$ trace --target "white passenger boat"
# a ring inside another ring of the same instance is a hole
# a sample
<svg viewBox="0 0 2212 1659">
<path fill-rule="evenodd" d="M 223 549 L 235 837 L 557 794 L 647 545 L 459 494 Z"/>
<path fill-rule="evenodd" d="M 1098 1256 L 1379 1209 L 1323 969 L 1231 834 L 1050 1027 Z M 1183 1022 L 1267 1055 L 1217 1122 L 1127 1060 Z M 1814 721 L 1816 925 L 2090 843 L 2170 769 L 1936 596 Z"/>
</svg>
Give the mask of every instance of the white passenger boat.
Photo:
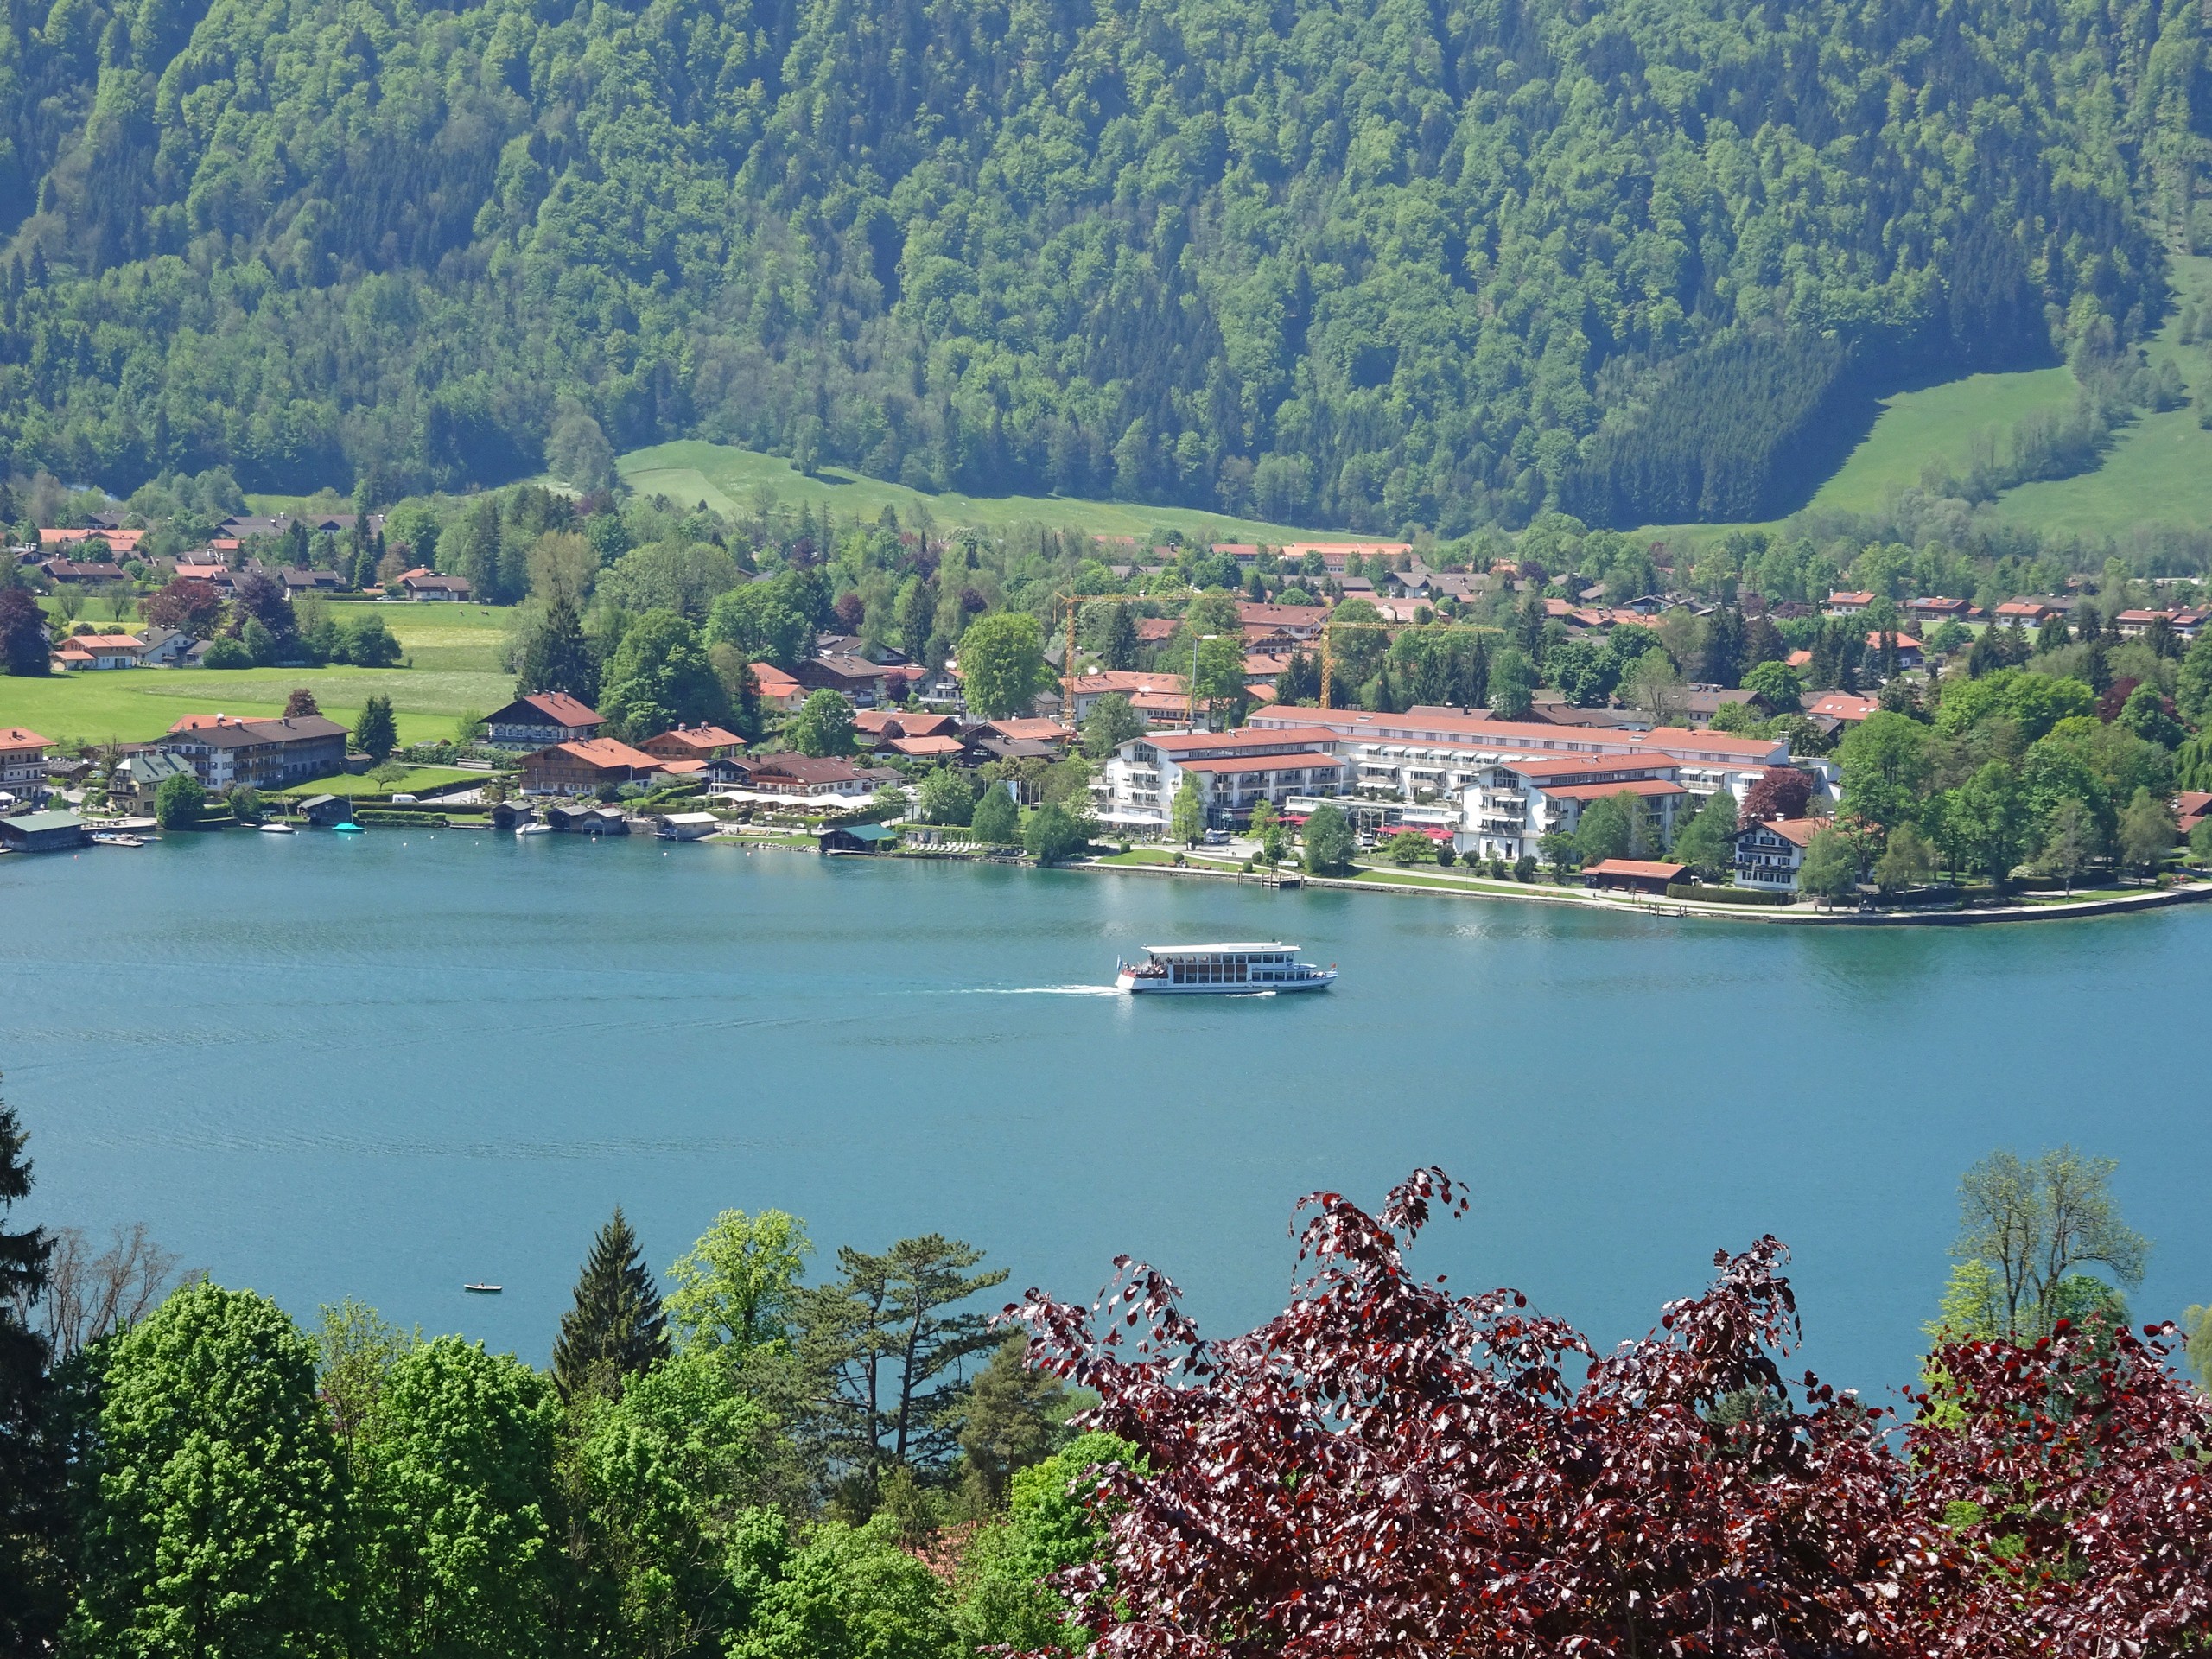
<svg viewBox="0 0 2212 1659">
<path fill-rule="evenodd" d="M 1338 977 L 1334 965 L 1324 968 L 1296 960 L 1297 946 L 1278 942 L 1208 944 L 1146 947 L 1147 959 L 1140 963 L 1118 963 L 1117 989 L 1131 993 L 1249 995 L 1278 991 L 1308 991 L 1325 988 Z"/>
<path fill-rule="evenodd" d="M 553 832 L 550 825 L 540 823 L 530 823 L 518 825 L 513 832 L 518 837 L 550 834 Z"/>
</svg>

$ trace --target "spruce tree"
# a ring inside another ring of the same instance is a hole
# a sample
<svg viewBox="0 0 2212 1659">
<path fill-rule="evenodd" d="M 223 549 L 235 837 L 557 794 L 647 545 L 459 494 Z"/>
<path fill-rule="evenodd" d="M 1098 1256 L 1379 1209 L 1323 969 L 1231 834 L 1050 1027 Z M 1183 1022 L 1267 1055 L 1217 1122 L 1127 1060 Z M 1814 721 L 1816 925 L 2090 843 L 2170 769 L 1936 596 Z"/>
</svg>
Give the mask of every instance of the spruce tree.
<svg viewBox="0 0 2212 1659">
<path fill-rule="evenodd" d="M 599 694 L 599 672 L 572 601 L 565 593 L 555 594 L 541 626 L 531 636 L 520 665 L 517 686 L 518 696 L 537 692 L 560 692 L 591 704 Z"/>
<path fill-rule="evenodd" d="M 1109 606 L 1101 658 L 1106 668 L 1119 671 L 1135 671 L 1141 647 L 1128 606 L 1123 603 Z"/>
<path fill-rule="evenodd" d="M 31 1164 L 22 1153 L 28 1137 L 12 1110 L 0 1103 L 0 1653 L 38 1653 L 54 1631 L 50 1571 L 61 1526 L 57 1476 L 46 1425 L 52 1401 L 48 1376 L 48 1344 L 22 1315 L 46 1291 L 52 1242 L 40 1227 L 10 1232 L 4 1224 L 14 1205 L 27 1196 L 32 1185 Z"/>
<path fill-rule="evenodd" d="M 626 1378 L 645 1372 L 669 1353 L 662 1301 L 628 1223 L 619 1206 L 598 1234 L 575 1287 L 574 1308 L 563 1317 L 553 1357 L 554 1379 L 563 1398 L 570 1402 L 594 1392 L 619 1396 Z"/>
</svg>

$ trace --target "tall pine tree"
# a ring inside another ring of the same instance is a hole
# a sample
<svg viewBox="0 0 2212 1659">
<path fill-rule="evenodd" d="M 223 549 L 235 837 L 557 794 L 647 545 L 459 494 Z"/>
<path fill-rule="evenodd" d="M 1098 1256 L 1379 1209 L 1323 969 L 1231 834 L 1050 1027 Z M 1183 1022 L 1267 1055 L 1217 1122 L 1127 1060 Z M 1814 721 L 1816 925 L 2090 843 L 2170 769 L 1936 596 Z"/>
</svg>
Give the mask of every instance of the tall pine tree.
<svg viewBox="0 0 2212 1659">
<path fill-rule="evenodd" d="M 31 1162 L 23 1155 L 28 1137 L 12 1110 L 0 1103 L 0 1654 L 44 1652 L 55 1630 L 53 1568 L 62 1525 L 48 1419 L 52 1401 L 48 1373 L 48 1345 L 22 1317 L 48 1287 L 48 1264 L 54 1244 L 41 1227 L 12 1232 L 4 1225 L 14 1205 L 27 1196 L 32 1185 Z"/>
<path fill-rule="evenodd" d="M 564 1316 L 553 1355 L 554 1379 L 563 1400 L 573 1401 L 593 1392 L 619 1396 L 626 1378 L 641 1374 L 669 1354 L 662 1302 L 629 1224 L 619 1206 L 598 1234 L 575 1287 L 574 1308 Z"/>
<path fill-rule="evenodd" d="M 518 669 L 517 696 L 544 691 L 563 693 L 588 704 L 595 701 L 599 692 L 599 671 L 572 601 L 564 594 L 555 594 L 541 626 L 531 634 Z"/>
</svg>

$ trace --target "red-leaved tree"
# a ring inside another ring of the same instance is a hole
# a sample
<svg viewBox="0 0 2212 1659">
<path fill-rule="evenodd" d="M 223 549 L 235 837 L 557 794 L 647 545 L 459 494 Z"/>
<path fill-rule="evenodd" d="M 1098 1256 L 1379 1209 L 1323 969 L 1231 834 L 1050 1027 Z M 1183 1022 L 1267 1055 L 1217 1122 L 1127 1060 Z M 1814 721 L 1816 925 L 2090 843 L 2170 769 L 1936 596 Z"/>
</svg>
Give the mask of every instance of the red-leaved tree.
<svg viewBox="0 0 2212 1659">
<path fill-rule="evenodd" d="M 221 614 L 222 596 L 211 582 L 180 577 L 172 579 L 147 602 L 147 617 L 155 624 L 202 638 L 212 637 Z"/>
<path fill-rule="evenodd" d="M 1811 798 L 1812 780 L 1806 772 L 1790 766 L 1769 766 L 1747 791 L 1740 817 L 1742 826 L 1779 819 L 1792 819 L 1803 817 Z"/>
<path fill-rule="evenodd" d="M 1097 1471 L 1109 1533 L 1104 1558 L 1058 1580 L 1093 1653 L 1145 1659 L 1425 1659 L 1427 1656 L 1724 1655 L 1763 1659 L 1834 1655 L 2159 1654 L 2207 1633 L 2203 1486 L 2189 1448 L 2207 1446 L 2202 1400 L 2162 1370 L 2157 1346 L 2108 1338 L 2094 1353 L 2067 1333 L 2032 1351 L 1981 1344 L 1945 1352 L 1946 1409 L 1913 1426 L 1910 1459 L 1890 1448 L 1891 1417 L 1805 1375 L 1793 1392 L 1777 1366 L 1798 1328 L 1777 1240 L 1716 1260 L 1717 1281 L 1703 1296 L 1668 1305 L 1657 1332 L 1605 1356 L 1507 1289 L 1461 1298 L 1408 1273 L 1403 1255 L 1436 1206 L 1465 1210 L 1462 1191 L 1433 1168 L 1396 1187 L 1376 1217 L 1331 1192 L 1309 1197 L 1300 1255 L 1316 1266 L 1287 1311 L 1249 1336 L 1204 1341 L 1162 1274 L 1123 1258 L 1116 1287 L 1090 1311 L 1032 1293 L 1008 1313 L 1030 1327 L 1033 1362 L 1100 1392 L 1086 1423 L 1135 1444 L 1146 1467 Z"/>
</svg>

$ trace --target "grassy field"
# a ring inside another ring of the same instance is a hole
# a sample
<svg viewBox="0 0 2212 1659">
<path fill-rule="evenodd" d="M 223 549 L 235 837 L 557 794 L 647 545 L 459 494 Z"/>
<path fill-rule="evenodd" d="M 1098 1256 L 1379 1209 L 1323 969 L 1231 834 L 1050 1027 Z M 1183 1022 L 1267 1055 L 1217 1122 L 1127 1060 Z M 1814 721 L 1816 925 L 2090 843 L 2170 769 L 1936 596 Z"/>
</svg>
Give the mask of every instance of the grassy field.
<svg viewBox="0 0 2212 1659">
<path fill-rule="evenodd" d="M 386 783 L 365 775 L 340 774 L 292 786 L 280 792 L 294 798 L 325 794 L 351 798 L 366 795 L 412 792 L 467 780 L 484 781 L 486 773 L 452 767 L 426 766 L 410 769 L 404 776 Z"/>
<path fill-rule="evenodd" d="M 373 613 L 384 620 L 415 670 L 502 674 L 507 623 L 513 611 L 473 604 L 389 602 L 338 601 L 328 603 L 331 613 L 342 622 L 355 615 Z"/>
<path fill-rule="evenodd" d="M 1891 494 L 1917 482 L 1928 461 L 1942 457 L 1963 474 L 1974 435 L 1986 430 L 2000 436 L 2022 417 L 2039 407 L 2070 408 L 2078 389 L 2070 370 L 2059 366 L 2014 373 L 1980 374 L 1886 398 L 1872 430 L 1814 497 L 1813 509 L 1865 512 L 1878 510 Z"/>
<path fill-rule="evenodd" d="M 1366 540 L 1345 532 L 1287 526 L 1179 508 L 1050 496 L 973 497 L 957 493 L 929 493 L 830 467 L 809 479 L 782 458 L 702 442 L 685 441 L 664 444 L 627 454 L 617 463 L 624 480 L 642 494 L 662 493 L 684 504 L 703 500 L 718 512 L 751 512 L 754 490 L 765 487 L 785 507 L 832 508 L 841 518 L 875 517 L 888 504 L 909 524 L 917 508 L 924 508 L 939 528 L 970 527 L 992 531 L 1034 522 L 1105 536 L 1142 536 L 1154 530 L 1179 530 L 1188 537 L 1219 541 Z"/>
<path fill-rule="evenodd" d="M 2119 535 L 2142 524 L 2212 526 L 2212 432 L 2199 428 L 2195 405 L 2162 413 L 2145 413 L 2118 435 L 2098 468 L 2071 478 L 2025 484 L 2001 494 L 1990 509 L 2001 518 L 2029 527 L 2095 537 Z M 1975 375 L 1885 398 L 1873 429 L 1813 498 L 1813 508 L 1865 512 L 1879 507 L 1891 493 L 1917 482 L 1923 466 L 1940 455 L 1961 469 L 1976 434 L 2004 431 L 2034 408 L 2071 404 L 2076 386 L 2069 370 L 2056 367 L 2016 373 Z M 2212 342 L 2179 343 L 2178 316 L 2184 304 L 2212 305 L 2212 257 L 2177 257 L 2170 268 L 2177 295 L 2174 313 L 2144 349 L 2152 365 L 2171 357 L 2196 399 L 2212 396 Z M 1693 524 L 1645 527 L 1637 533 L 1657 539 L 1692 540 L 1738 525 Z"/>
<path fill-rule="evenodd" d="M 257 718 L 280 715 L 292 688 L 307 687 L 327 717 L 352 727 L 369 695 L 391 696 L 402 742 L 453 737 L 461 715 L 480 715 L 510 700 L 513 681 L 505 673 L 335 667 L 324 669 L 182 670 L 124 670 L 37 678 L 0 677 L 0 726 L 27 726 L 50 740 L 67 743 L 146 741 L 162 734 L 186 713 L 216 712 Z"/>
</svg>

